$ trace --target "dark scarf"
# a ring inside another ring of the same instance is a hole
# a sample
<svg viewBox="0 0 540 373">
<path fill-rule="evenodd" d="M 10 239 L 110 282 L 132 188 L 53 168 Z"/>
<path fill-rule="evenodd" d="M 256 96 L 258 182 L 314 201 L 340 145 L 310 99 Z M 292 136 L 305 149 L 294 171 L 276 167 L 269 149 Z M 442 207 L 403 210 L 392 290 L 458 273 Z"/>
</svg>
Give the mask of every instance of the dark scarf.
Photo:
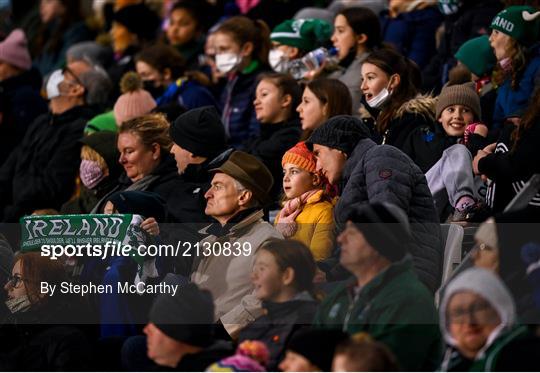
<svg viewBox="0 0 540 373">
<path fill-rule="evenodd" d="M 247 217 L 259 209 L 257 208 L 251 208 L 239 212 L 232 217 L 226 224 L 222 226 L 217 220 L 213 219 L 215 221 L 207 230 L 208 233 L 217 237 L 222 237 L 228 234 L 234 226 L 242 221 Z"/>
</svg>

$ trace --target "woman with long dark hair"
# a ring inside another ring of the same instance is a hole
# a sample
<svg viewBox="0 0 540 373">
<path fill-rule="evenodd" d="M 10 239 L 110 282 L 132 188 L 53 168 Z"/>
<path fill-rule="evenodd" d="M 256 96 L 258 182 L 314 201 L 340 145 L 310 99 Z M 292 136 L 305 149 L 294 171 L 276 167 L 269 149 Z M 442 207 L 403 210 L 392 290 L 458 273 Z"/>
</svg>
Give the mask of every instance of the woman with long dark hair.
<svg viewBox="0 0 540 373">
<path fill-rule="evenodd" d="M 338 13 L 334 20 L 334 32 L 331 39 L 334 47 L 338 49 L 338 56 L 340 69 L 328 76 L 337 79 L 346 84 L 350 92 L 352 98 L 353 112 L 356 116 L 361 105 L 362 92 L 360 86 L 362 81 L 361 70 L 361 66 L 371 52 L 382 47 L 381 30 L 379 20 L 377 16 L 372 10 L 362 7 L 357 7 L 353 8 L 346 8 Z"/>
<path fill-rule="evenodd" d="M 362 77 L 363 81 L 361 87 L 367 109 L 375 120 L 375 128 L 378 141 L 402 149 L 409 134 L 418 126 L 431 124 L 435 119 L 435 99 L 429 96 L 422 96 L 417 93 L 421 81 L 419 69 L 414 63 L 393 49 L 386 48 L 375 51 L 367 57 L 362 66 Z"/>
</svg>

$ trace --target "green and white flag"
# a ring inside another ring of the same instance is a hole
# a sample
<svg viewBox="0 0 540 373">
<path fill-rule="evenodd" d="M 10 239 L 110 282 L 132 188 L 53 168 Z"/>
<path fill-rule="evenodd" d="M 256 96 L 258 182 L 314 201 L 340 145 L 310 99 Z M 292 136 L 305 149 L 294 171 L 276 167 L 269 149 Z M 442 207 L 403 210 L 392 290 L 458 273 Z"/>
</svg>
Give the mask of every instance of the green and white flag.
<svg viewBox="0 0 540 373">
<path fill-rule="evenodd" d="M 135 248 L 146 243 L 147 234 L 139 227 L 143 219 L 140 215 L 128 214 L 87 214 L 83 215 L 40 215 L 26 216 L 20 219 L 21 231 L 21 251 L 40 251 L 44 245 L 58 245 L 67 247 L 69 245 L 104 245 L 108 242 L 112 244 L 128 245 Z M 142 263 L 142 259 L 134 249 L 132 255 L 135 261 Z"/>
</svg>

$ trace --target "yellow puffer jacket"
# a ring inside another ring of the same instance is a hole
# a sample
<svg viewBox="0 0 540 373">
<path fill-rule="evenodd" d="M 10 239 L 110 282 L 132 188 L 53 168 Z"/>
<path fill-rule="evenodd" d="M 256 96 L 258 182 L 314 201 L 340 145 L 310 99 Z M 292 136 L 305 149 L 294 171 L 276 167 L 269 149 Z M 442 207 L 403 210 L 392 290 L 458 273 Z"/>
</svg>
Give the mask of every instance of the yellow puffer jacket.
<svg viewBox="0 0 540 373">
<path fill-rule="evenodd" d="M 333 209 L 334 203 L 323 198 L 323 190 L 321 190 L 308 199 L 302 209 L 302 212 L 296 217 L 295 221 L 298 225 L 297 232 L 289 239 L 295 239 L 305 244 L 311 251 L 316 261 L 320 261 L 326 259 L 331 255 L 335 239 L 333 215 Z M 279 213 L 274 222 L 275 226 L 279 221 Z"/>
</svg>

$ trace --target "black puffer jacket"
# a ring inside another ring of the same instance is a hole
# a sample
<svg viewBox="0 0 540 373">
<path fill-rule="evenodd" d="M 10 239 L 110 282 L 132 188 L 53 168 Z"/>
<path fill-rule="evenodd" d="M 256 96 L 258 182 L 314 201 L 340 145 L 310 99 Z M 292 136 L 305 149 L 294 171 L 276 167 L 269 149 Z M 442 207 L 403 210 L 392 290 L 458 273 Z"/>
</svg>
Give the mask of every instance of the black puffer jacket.
<svg viewBox="0 0 540 373">
<path fill-rule="evenodd" d="M 96 115 L 95 109 L 85 106 L 78 106 L 58 115 L 54 115 L 50 113 L 37 117 L 28 130 L 20 146 L 10 156 L 0 169 L 0 220 L 6 222 L 17 222 L 20 217 L 37 209 L 49 208 L 60 209 L 61 205 L 69 199 L 74 191 L 77 172 L 80 164 L 80 151 L 81 145 L 79 141 L 83 134 L 83 130 L 88 120 Z"/>
<path fill-rule="evenodd" d="M 443 256 L 439 220 L 427 182 L 423 173 L 409 157 L 394 147 L 385 145 L 377 145 L 370 139 L 361 139 L 344 166 L 342 178 L 342 190 L 340 198 L 334 210 L 335 219 L 338 227 L 344 228 L 346 216 L 349 207 L 355 204 L 382 202 L 392 203 L 403 209 L 408 216 L 414 240 L 411 250 L 415 269 L 421 281 L 433 292 L 439 287 Z"/>
<path fill-rule="evenodd" d="M 270 360 L 267 367 L 269 371 L 277 371 L 279 362 L 283 359 L 286 347 L 292 336 L 300 328 L 308 326 L 312 324 L 317 308 L 317 302 L 306 292 L 302 292 L 291 300 L 283 303 L 263 302 L 263 307 L 266 311 L 266 314 L 257 319 L 251 324 L 245 327 L 240 333 L 239 338 L 239 342 L 247 340 L 259 340 L 265 343 L 269 349 L 270 353 Z"/>
<path fill-rule="evenodd" d="M 423 125 L 415 128 L 406 139 L 401 150 L 407 154 L 420 168 L 425 174 L 434 164 L 440 160 L 443 154 L 444 150 L 460 142 L 463 138 L 450 136 L 445 132 L 442 126 L 439 122 L 434 122 L 429 125 Z M 487 139 L 477 134 L 474 134 L 470 136 L 467 147 L 473 156 L 479 150 L 490 144 Z"/>
<path fill-rule="evenodd" d="M 383 135 L 383 143 L 397 147 L 399 149 L 403 149 L 406 140 L 416 128 L 431 124 L 435 119 L 435 98 L 428 96 L 418 96 L 404 103 L 397 111 L 389 123 L 386 131 Z"/>
</svg>

